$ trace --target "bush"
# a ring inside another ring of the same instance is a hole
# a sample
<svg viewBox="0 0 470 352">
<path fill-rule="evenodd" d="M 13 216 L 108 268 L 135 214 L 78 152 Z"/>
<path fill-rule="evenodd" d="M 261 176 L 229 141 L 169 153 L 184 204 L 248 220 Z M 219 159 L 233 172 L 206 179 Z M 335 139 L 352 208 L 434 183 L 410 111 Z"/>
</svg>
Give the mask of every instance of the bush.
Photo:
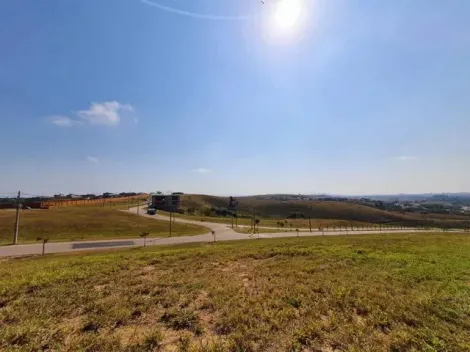
<svg viewBox="0 0 470 352">
<path fill-rule="evenodd" d="M 205 205 L 201 207 L 200 207 L 199 211 L 200 215 L 206 216 L 210 216 L 212 211 L 210 207 L 206 205 Z"/>
<path fill-rule="evenodd" d="M 292 219 L 303 219 L 307 218 L 305 214 L 301 212 L 290 212 L 287 217 L 287 218 Z"/>
</svg>

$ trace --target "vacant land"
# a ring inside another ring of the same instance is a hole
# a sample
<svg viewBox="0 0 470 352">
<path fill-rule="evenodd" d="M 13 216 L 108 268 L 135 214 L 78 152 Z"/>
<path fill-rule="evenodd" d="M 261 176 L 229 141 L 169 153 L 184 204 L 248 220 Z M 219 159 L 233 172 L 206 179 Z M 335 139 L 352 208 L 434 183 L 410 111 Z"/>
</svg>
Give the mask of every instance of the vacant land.
<svg viewBox="0 0 470 352">
<path fill-rule="evenodd" d="M 349 228 L 352 226 L 355 228 L 375 227 L 379 225 L 364 222 L 343 220 L 327 219 L 311 219 L 311 222 L 307 219 L 280 219 L 264 218 L 256 217 L 260 220 L 259 227 L 273 227 L 286 230 L 301 228 L 307 229 L 311 225 L 313 229 L 324 228 L 328 227 L 332 229 Z M 200 223 L 209 222 L 222 223 L 231 226 L 233 221 L 234 226 L 236 224 L 244 226 L 252 226 L 252 219 L 248 218 L 238 218 L 236 221 L 233 217 L 201 216 L 173 213 L 173 217 L 202 222 Z M 170 212 L 158 211 L 158 214 L 170 216 Z M 280 226 L 279 222 L 283 222 L 282 227 Z"/>
<path fill-rule="evenodd" d="M 414 235 L 351 236 L 249 241 L 161 248 L 137 249 L 95 254 L 56 256 L 5 261 L 0 264 L 0 351 L 58 350 L 79 351 L 147 351 L 155 350 L 200 351 L 470 351 L 470 236 L 454 234 L 420 234 Z"/>
<path fill-rule="evenodd" d="M 34 242 L 38 236 L 48 238 L 52 241 L 64 241 L 138 237 L 141 232 L 150 232 L 150 237 L 162 237 L 168 235 L 169 227 L 169 222 L 145 218 L 106 207 L 75 206 L 71 207 L 51 208 L 47 210 L 22 210 L 20 216 L 19 243 Z M 0 244 L 11 243 L 15 218 L 15 211 L 3 210 L 0 214 Z M 201 234 L 209 232 L 209 229 L 202 226 L 174 223 L 172 227 L 172 236 Z"/>
<path fill-rule="evenodd" d="M 315 219 L 353 221 L 363 223 L 377 223 L 399 226 L 414 226 L 447 227 L 470 228 L 470 217 L 466 216 L 435 214 L 423 214 L 395 212 L 382 210 L 371 207 L 353 203 L 337 201 L 287 201 L 269 200 L 261 199 L 255 196 L 248 197 L 239 197 L 238 211 L 242 213 L 249 214 L 255 212 L 262 217 L 268 217 L 280 219 L 284 219 L 292 212 L 300 212 Z M 227 207 L 229 202 L 228 197 L 220 197 L 208 195 L 183 195 L 181 201 L 182 208 L 191 208 L 198 209 L 203 206 L 216 207 Z"/>
</svg>

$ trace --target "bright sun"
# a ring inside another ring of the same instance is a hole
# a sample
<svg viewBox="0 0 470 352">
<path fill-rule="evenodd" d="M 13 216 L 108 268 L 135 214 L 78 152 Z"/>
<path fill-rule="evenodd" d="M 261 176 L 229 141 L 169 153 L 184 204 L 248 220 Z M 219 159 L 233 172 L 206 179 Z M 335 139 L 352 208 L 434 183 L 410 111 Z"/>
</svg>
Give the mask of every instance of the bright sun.
<svg viewBox="0 0 470 352">
<path fill-rule="evenodd" d="M 284 29 L 289 29 L 295 26 L 298 21 L 302 11 L 302 0 L 278 0 L 275 11 L 274 16 L 275 21 L 278 27 Z"/>
</svg>

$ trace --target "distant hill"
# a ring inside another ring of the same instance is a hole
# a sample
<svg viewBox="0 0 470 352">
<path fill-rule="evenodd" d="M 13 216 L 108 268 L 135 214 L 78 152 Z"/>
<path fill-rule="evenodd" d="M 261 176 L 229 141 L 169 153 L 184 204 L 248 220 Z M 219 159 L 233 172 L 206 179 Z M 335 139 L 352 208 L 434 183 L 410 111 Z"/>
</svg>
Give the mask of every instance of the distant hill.
<svg viewBox="0 0 470 352">
<path fill-rule="evenodd" d="M 400 224 L 414 226 L 420 225 L 427 226 L 470 227 L 470 217 L 466 216 L 435 214 L 420 214 L 386 211 L 363 205 L 350 202 L 338 201 L 326 201 L 290 200 L 284 201 L 269 199 L 263 199 L 264 196 L 251 196 L 247 197 L 236 197 L 239 203 L 237 209 L 239 213 L 251 214 L 254 212 L 262 217 L 285 218 L 292 212 L 299 212 L 316 219 L 332 219 L 351 220 L 374 223 Z M 192 208 L 197 209 L 203 206 L 208 206 L 217 208 L 227 208 L 229 203 L 229 198 L 207 195 L 183 195 L 181 201 L 182 208 Z"/>
<path fill-rule="evenodd" d="M 466 192 L 459 193 L 440 193 L 418 194 L 400 194 L 378 195 L 355 196 L 347 195 L 341 195 L 337 197 L 343 197 L 351 199 L 356 199 L 365 198 L 373 200 L 390 201 L 427 201 L 431 202 L 435 201 L 444 202 L 470 203 L 470 193 Z"/>
</svg>

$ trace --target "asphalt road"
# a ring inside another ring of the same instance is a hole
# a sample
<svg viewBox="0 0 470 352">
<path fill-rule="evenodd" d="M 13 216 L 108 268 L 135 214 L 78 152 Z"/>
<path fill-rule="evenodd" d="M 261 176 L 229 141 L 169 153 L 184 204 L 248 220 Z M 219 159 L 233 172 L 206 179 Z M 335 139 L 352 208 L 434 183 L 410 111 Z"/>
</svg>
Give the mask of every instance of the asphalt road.
<svg viewBox="0 0 470 352">
<path fill-rule="evenodd" d="M 46 253 L 72 252 L 76 251 L 119 248 L 128 247 L 136 247 L 143 246 L 144 241 L 141 237 L 128 239 L 72 242 L 55 242 L 46 244 Z M 187 223 L 201 225 L 208 227 L 215 232 L 215 241 L 223 241 L 249 239 L 266 238 L 296 237 L 297 233 L 294 231 L 278 233 L 264 233 L 253 235 L 237 233 L 225 224 L 196 221 L 178 218 L 174 218 L 175 222 Z M 214 241 L 214 236 L 210 232 L 204 235 L 158 238 L 147 238 L 147 245 L 165 245 L 191 243 L 201 243 Z M 0 257 L 37 255 L 42 253 L 42 243 L 34 244 L 0 246 Z M 326 235 L 365 234 L 378 234 L 382 233 L 381 231 L 373 230 L 371 231 L 335 231 L 323 232 L 315 231 L 311 233 L 303 231 L 299 232 L 299 237 Z M 141 208 L 138 215 L 154 219 L 169 221 L 168 217 L 160 215 L 148 215 Z M 404 230 L 388 230 L 385 232 L 402 233 L 417 232 L 421 230 L 409 229 Z M 132 208 L 128 211 L 137 215 L 137 208 Z"/>
</svg>

